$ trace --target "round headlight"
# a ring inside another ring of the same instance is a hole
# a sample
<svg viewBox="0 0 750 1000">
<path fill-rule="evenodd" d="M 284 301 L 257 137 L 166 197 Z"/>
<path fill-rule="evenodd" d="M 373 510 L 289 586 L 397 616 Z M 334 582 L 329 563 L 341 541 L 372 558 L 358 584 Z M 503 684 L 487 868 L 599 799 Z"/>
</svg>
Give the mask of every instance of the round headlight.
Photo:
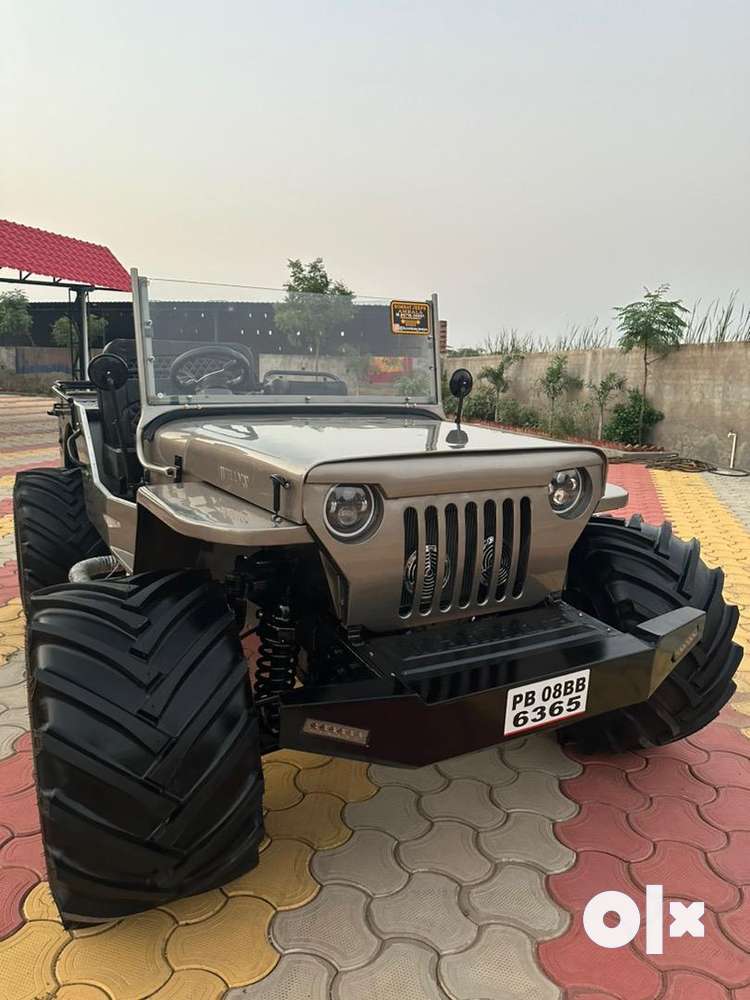
<svg viewBox="0 0 750 1000">
<path fill-rule="evenodd" d="M 376 512 L 375 498 L 371 489 L 365 485 L 336 485 L 329 490 L 324 505 L 324 518 L 326 525 L 333 535 L 340 538 L 349 539 L 359 536 L 368 529 L 373 522 Z"/>
<path fill-rule="evenodd" d="M 580 469 L 567 469 L 556 472 L 549 484 L 548 489 L 550 505 L 555 512 L 562 515 L 569 513 L 577 506 L 582 496 L 584 487 L 584 472 Z"/>
</svg>

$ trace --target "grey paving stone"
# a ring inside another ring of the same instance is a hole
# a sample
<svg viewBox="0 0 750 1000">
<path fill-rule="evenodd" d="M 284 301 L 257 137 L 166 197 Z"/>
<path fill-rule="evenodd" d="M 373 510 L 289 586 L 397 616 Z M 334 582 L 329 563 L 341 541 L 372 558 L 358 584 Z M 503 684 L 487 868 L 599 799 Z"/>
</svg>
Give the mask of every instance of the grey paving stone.
<svg viewBox="0 0 750 1000">
<path fill-rule="evenodd" d="M 0 665 L 0 689 L 21 684 L 25 684 L 25 658 L 23 652 L 19 651 L 10 655 L 5 663 Z M 0 693 L 0 701 L 4 700 L 3 695 Z"/>
<path fill-rule="evenodd" d="M 582 770 L 582 766 L 568 757 L 559 744 L 555 736 L 551 734 L 538 734 L 529 738 L 520 746 L 511 748 L 502 748 L 502 755 L 507 764 L 517 770 L 538 770 L 552 774 L 560 778 L 577 776 Z"/>
<path fill-rule="evenodd" d="M 717 476 L 712 474 L 703 473 L 702 476 L 705 482 L 713 489 L 720 499 L 750 532 L 750 477 L 737 478 Z"/>
<path fill-rule="evenodd" d="M 499 748 L 491 748 L 479 752 L 465 755 L 440 762 L 437 766 L 448 778 L 472 778 L 480 780 L 489 785 L 502 785 L 513 781 L 517 773 L 504 763 Z"/>
<path fill-rule="evenodd" d="M 451 781 L 442 791 L 422 795 L 420 808 L 433 819 L 453 819 L 467 823 L 479 829 L 487 829 L 500 825 L 508 815 L 491 800 L 488 786 L 477 780 L 462 778 Z"/>
<path fill-rule="evenodd" d="M 467 888 L 465 896 L 468 914 L 478 923 L 505 923 L 517 926 L 538 938 L 554 937 L 563 932 L 568 920 L 567 916 L 548 896 L 542 874 L 536 869 L 511 863 L 499 868 L 485 883 Z"/>
<path fill-rule="evenodd" d="M 8 710 L 27 707 L 27 688 L 24 680 L 15 684 L 5 686 L 0 689 L 0 703 Z M 4 668 L 0 667 L 0 671 Z"/>
<path fill-rule="evenodd" d="M 560 997 L 560 990 L 550 982 L 538 968 L 530 939 L 518 929 L 502 926 L 491 926 L 484 929 L 471 947 L 460 954 L 441 957 L 438 964 L 440 980 L 445 989 L 457 1000 L 556 1000 Z"/>
<path fill-rule="evenodd" d="M 419 811 L 417 807 L 418 796 L 413 790 L 397 785 L 383 787 L 371 798 L 361 802 L 347 804 L 343 814 L 344 821 L 351 829 L 368 828 L 378 829 L 390 834 L 401 841 L 419 837 L 429 829 L 430 823 Z"/>
<path fill-rule="evenodd" d="M 438 790 L 446 784 L 446 777 L 433 765 L 417 768 L 402 768 L 379 765 L 371 765 L 369 769 L 369 777 L 378 786 L 393 785 L 398 785 L 412 789 L 418 792 L 428 792 Z"/>
<path fill-rule="evenodd" d="M 273 971 L 261 981 L 246 987 L 231 989 L 224 994 L 224 1000 L 328 1000 L 330 986 L 336 972 L 326 963 L 316 956 L 303 954 L 291 954 L 282 956 Z"/>
<path fill-rule="evenodd" d="M 385 946 L 374 962 L 361 969 L 343 974 L 337 978 L 332 993 L 332 1000 L 449 1000 L 436 981 L 437 956 L 429 949 L 415 942 L 392 942 Z"/>
<path fill-rule="evenodd" d="M 438 821 L 426 834 L 418 839 L 399 844 L 397 855 L 402 866 L 412 871 L 429 871 L 442 873 L 461 882 L 472 882 L 482 880 L 488 876 L 492 867 L 489 861 L 480 853 L 475 843 L 476 832 L 467 825 L 452 821 Z"/>
<path fill-rule="evenodd" d="M 381 944 L 366 924 L 365 910 L 370 897 L 358 889 L 341 885 L 328 885 L 309 903 L 297 909 L 277 913 L 271 922 L 271 936 L 279 951 L 313 953 L 329 961 L 341 971 L 357 968 L 372 960 Z"/>
<path fill-rule="evenodd" d="M 379 830 L 357 830 L 344 845 L 330 850 L 319 851 L 313 857 L 311 863 L 312 874 L 320 884 L 335 883 L 347 883 L 358 887 L 374 896 L 392 893 L 403 887 L 408 879 L 408 873 L 398 865 L 395 855 L 396 840 Z"/>
<path fill-rule="evenodd" d="M 512 783 L 492 790 L 492 796 L 499 806 L 509 812 L 519 810 L 535 812 L 556 820 L 561 820 L 572 817 L 578 810 L 578 806 L 560 792 L 557 777 L 540 771 L 528 770 L 520 772 L 517 779 Z"/>
<path fill-rule="evenodd" d="M 370 920 L 377 933 L 384 937 L 403 937 L 416 938 L 444 953 L 462 950 L 469 946 L 477 936 L 478 927 L 462 913 L 459 903 L 459 886 L 446 876 L 432 872 L 418 872 L 411 877 L 407 885 L 394 895 L 374 900 L 370 907 Z"/>
<path fill-rule="evenodd" d="M 507 822 L 501 827 L 495 830 L 479 832 L 479 845 L 488 856 L 499 862 L 528 862 L 549 873 L 560 872 L 569 868 L 575 860 L 575 854 L 556 839 L 551 821 L 545 817 L 536 813 L 526 812 L 515 812 L 510 814 Z"/>
<path fill-rule="evenodd" d="M 27 729 L 14 725 L 0 725 L 0 760 L 14 754 L 13 744 Z"/>
</svg>

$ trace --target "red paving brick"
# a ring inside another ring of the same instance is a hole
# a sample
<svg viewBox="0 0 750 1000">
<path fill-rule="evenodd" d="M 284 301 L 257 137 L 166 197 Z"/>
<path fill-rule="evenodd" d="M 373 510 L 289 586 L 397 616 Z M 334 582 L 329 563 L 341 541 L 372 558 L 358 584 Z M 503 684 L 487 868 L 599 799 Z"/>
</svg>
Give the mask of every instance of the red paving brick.
<svg viewBox="0 0 750 1000">
<path fill-rule="evenodd" d="M 628 812 L 638 810 L 648 805 L 648 798 L 629 783 L 624 772 L 598 763 L 590 763 L 579 776 L 561 782 L 562 791 L 577 802 L 603 802 Z"/>
<path fill-rule="evenodd" d="M 691 802 L 668 796 L 656 796 L 647 808 L 631 815 L 629 819 L 635 830 L 648 839 L 655 841 L 673 840 L 688 844 L 694 844 L 706 850 L 718 850 L 727 844 L 727 836 L 707 822 L 701 817 L 696 806 Z"/>
<path fill-rule="evenodd" d="M 665 514 L 648 469 L 641 463 L 614 463 L 609 465 L 608 476 L 608 481 L 628 490 L 629 496 L 628 504 L 624 509 L 613 512 L 615 517 L 629 517 L 635 514 L 641 514 L 645 520 L 654 523 L 660 523 L 665 520 Z"/>
<path fill-rule="evenodd" d="M 46 877 L 46 869 L 41 834 L 37 833 L 31 835 L 14 837 L 6 843 L 0 847 L 0 869 L 4 866 L 10 866 L 26 868 L 36 873 L 39 879 Z"/>
<path fill-rule="evenodd" d="M 711 864 L 718 874 L 737 885 L 750 885 L 750 833 L 745 832 L 729 833 L 727 845 L 718 851 L 709 852 L 708 857 Z"/>
<path fill-rule="evenodd" d="M 701 812 L 705 819 L 720 829 L 728 831 L 743 831 L 750 832 L 750 790 L 732 787 L 719 789 L 717 799 L 701 807 Z"/>
<path fill-rule="evenodd" d="M 638 754 L 629 752 L 620 754 L 602 755 L 583 754 L 579 752 L 571 745 L 565 747 L 566 753 L 569 757 L 586 766 L 595 763 L 618 768 L 626 772 L 635 771 L 643 768 L 647 765 L 645 758 Z"/>
<path fill-rule="evenodd" d="M 662 982 L 660 973 L 631 946 L 605 951 L 590 940 L 583 929 L 580 911 L 574 918 L 570 928 L 562 937 L 539 943 L 538 952 L 541 965 L 548 976 L 558 983 L 563 985 L 575 995 L 575 991 L 594 993 L 603 990 L 622 1000 L 654 1000 L 660 993 Z"/>
<path fill-rule="evenodd" d="M 0 867 L 0 939 L 5 937 L 14 932 L 22 923 L 21 903 L 27 893 L 39 880 L 37 875 L 28 869 L 11 867 Z"/>
<path fill-rule="evenodd" d="M 705 763 L 709 758 L 708 752 L 690 743 L 686 738 L 677 742 L 672 743 L 662 747 L 649 750 L 646 756 L 650 759 L 665 757 L 681 761 L 690 765 Z"/>
<path fill-rule="evenodd" d="M 735 942 L 739 946 L 745 949 L 749 955 L 748 959 L 750 963 L 750 886 L 746 886 L 742 891 L 742 900 L 740 905 L 730 912 L 719 914 L 719 923 L 725 931 Z"/>
<path fill-rule="evenodd" d="M 548 878 L 548 890 L 556 901 L 570 912 L 581 914 L 587 903 L 593 896 L 603 891 L 611 890 L 623 892 L 638 902 L 643 894 L 631 877 L 627 863 L 608 853 L 593 850 L 581 852 L 573 866 L 565 872 L 552 875 Z"/>
<path fill-rule="evenodd" d="M 646 959 L 661 971 L 693 969 L 717 980 L 729 988 L 735 988 L 750 983 L 750 955 L 722 933 L 715 914 L 707 908 L 703 917 L 705 935 L 701 939 L 687 934 L 673 939 L 665 928 L 663 954 L 650 954 Z M 634 943 L 637 950 L 643 953 L 645 946 L 645 931 L 642 927 Z M 665 902 L 665 915 L 667 910 Z"/>
<path fill-rule="evenodd" d="M 629 780 L 633 786 L 646 796 L 665 795 L 679 796 L 701 805 L 709 803 L 716 798 L 717 794 L 715 787 L 700 780 L 692 774 L 687 764 L 666 756 L 649 757 L 646 769 L 629 774 Z"/>
<path fill-rule="evenodd" d="M 698 974 L 681 970 L 667 974 L 667 986 L 661 1000 L 731 1000 L 731 993 L 718 983 Z"/>
<path fill-rule="evenodd" d="M 698 778 L 705 781 L 714 781 L 717 786 L 729 786 L 750 789 L 750 758 L 740 756 L 736 754 L 722 751 L 712 753 L 707 763 L 694 764 L 692 769 Z"/>
<path fill-rule="evenodd" d="M 657 845 L 653 854 L 647 859 L 630 866 L 630 876 L 644 888 L 650 884 L 663 884 L 665 898 L 676 899 L 699 899 L 716 911 L 730 910 L 740 904 L 740 890 L 716 874 L 710 867 L 703 851 L 695 847 L 677 842 L 663 841 Z M 689 889 L 689 896 L 684 895 Z"/>
<path fill-rule="evenodd" d="M 625 861 L 643 860 L 652 853 L 653 847 L 651 841 L 638 834 L 628 822 L 626 813 L 608 804 L 599 802 L 583 803 L 578 815 L 568 821 L 556 824 L 555 831 L 557 838 L 574 851 L 600 850 L 605 846 L 607 852 Z"/>
</svg>

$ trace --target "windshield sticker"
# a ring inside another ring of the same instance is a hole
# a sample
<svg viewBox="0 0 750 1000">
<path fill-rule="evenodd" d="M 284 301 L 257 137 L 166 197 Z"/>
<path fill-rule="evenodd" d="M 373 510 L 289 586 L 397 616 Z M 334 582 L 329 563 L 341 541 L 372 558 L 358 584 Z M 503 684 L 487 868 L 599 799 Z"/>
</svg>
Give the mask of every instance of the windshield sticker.
<svg viewBox="0 0 750 1000">
<path fill-rule="evenodd" d="M 393 300 L 390 304 L 391 327 L 392 333 L 398 335 L 405 334 L 427 336 L 431 334 L 431 316 L 429 303 L 420 302 Z"/>
</svg>

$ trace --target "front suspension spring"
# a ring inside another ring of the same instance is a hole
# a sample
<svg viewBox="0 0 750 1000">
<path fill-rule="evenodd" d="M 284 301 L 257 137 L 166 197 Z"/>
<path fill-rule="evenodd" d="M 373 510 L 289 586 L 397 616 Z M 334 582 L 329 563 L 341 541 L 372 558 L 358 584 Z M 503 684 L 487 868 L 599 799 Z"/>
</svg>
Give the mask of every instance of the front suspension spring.
<svg viewBox="0 0 750 1000">
<path fill-rule="evenodd" d="M 257 632 L 259 643 L 254 688 L 255 698 L 264 721 L 272 732 L 279 733 L 279 710 L 277 696 L 293 687 L 295 683 L 299 651 L 299 646 L 296 640 L 296 631 L 289 606 L 280 604 L 270 609 L 258 609 L 259 620 Z"/>
</svg>

